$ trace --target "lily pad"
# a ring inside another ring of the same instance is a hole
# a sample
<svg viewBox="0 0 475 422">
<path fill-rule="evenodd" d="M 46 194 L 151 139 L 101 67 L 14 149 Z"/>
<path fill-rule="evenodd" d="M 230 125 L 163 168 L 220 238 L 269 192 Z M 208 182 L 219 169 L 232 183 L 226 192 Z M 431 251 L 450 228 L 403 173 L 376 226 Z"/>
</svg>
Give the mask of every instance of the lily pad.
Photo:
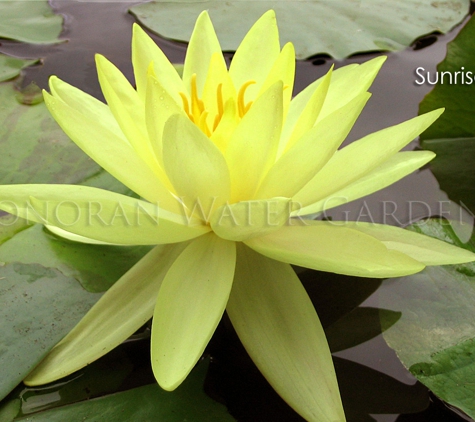
<svg viewBox="0 0 475 422">
<path fill-rule="evenodd" d="M 282 43 L 290 41 L 295 45 L 297 58 L 302 59 L 320 53 L 327 53 L 336 58 L 340 59 L 358 52 L 380 50 L 400 50 L 411 44 L 416 38 L 435 31 L 446 32 L 462 20 L 469 10 L 470 0 L 429 1 L 425 0 L 385 0 L 363 1 L 341 0 L 323 0 L 295 1 L 290 0 L 270 1 L 266 0 L 260 1 L 237 0 L 233 1 L 217 0 L 204 1 L 200 0 L 156 0 L 149 3 L 133 6 L 130 10 L 138 20 L 153 31 L 165 37 L 188 42 L 195 19 L 201 11 L 208 9 L 223 49 L 234 51 L 251 25 L 267 10 L 274 9 L 277 16 Z"/>
<path fill-rule="evenodd" d="M 77 323 L 84 314 L 98 299 L 100 295 L 86 292 L 74 278 L 66 276 L 56 269 L 45 267 L 39 264 L 10 263 L 0 267 L 0 298 L 2 305 L 0 312 L 1 330 L 2 334 L 0 342 L 0 365 L 2 372 L 0 387 L 0 398 L 5 397 L 31 370 L 58 341 Z"/>
<path fill-rule="evenodd" d="M 421 135 L 421 144 L 423 148 L 434 151 L 437 155 L 430 165 L 433 172 L 440 184 L 441 189 L 447 192 L 451 199 L 468 207 L 471 211 L 475 211 L 475 174 L 473 170 L 475 162 L 475 122 L 473 118 L 475 111 L 475 98 L 473 94 L 473 90 L 475 63 L 475 19 L 471 18 L 457 36 L 447 47 L 447 56 L 437 67 L 439 81 L 420 104 L 419 114 L 441 107 L 445 107 L 445 111 L 440 118 Z M 430 78 L 434 82 L 437 75 L 420 72 L 424 79 Z M 457 71 L 458 82 L 454 84 Z"/>
<path fill-rule="evenodd" d="M 188 420 L 195 422 L 230 422 L 234 420 L 223 405 L 219 404 L 208 397 L 202 389 L 208 366 L 208 361 L 201 361 L 187 378 L 182 385 L 172 392 L 163 391 L 157 384 L 148 385 L 86 401 L 14 419 L 14 421 L 47 422 L 81 422 L 85 420 L 93 422 L 108 421 L 153 421 L 180 422 Z"/>
<path fill-rule="evenodd" d="M 63 20 L 62 16 L 55 14 L 46 0 L 18 0 L 14 1 L 6 0 L 0 0 L 0 38 L 6 38 L 36 44 L 47 44 L 60 42 L 58 37 L 62 29 L 62 24 Z"/>
<path fill-rule="evenodd" d="M 445 107 L 445 112 L 426 131 L 421 134 L 421 140 L 448 138 L 458 138 L 475 137 L 475 122 L 473 118 L 475 111 L 475 98 L 473 94 L 475 79 L 475 20 L 473 16 L 462 29 L 454 40 L 447 45 L 447 54 L 444 60 L 437 65 L 438 82 L 430 93 L 424 98 L 419 107 L 419 115 L 441 107 Z M 419 74 L 416 78 L 417 83 L 423 82 L 427 85 L 429 80 L 435 83 L 437 76 L 433 71 L 428 76 L 425 68 L 419 68 Z M 455 72 L 459 72 L 456 81 Z"/>
<path fill-rule="evenodd" d="M 2 215 L 0 219 L 0 292 L 2 306 L 1 313 L 0 365 L 2 369 L 0 380 L 0 398 L 9 393 L 59 340 L 74 326 L 100 296 L 96 292 L 105 290 L 146 253 L 147 248 L 127 248 L 108 246 L 90 246 L 67 241 L 49 234 L 40 226 L 31 226 L 17 217 Z M 68 139 L 50 116 L 44 104 L 26 105 L 25 94 L 29 98 L 35 95 L 35 90 L 27 94 L 17 93 L 12 82 L 0 84 L 0 168 L 0 184 L 29 183 L 82 183 L 126 193 L 130 191 L 105 172 Z"/>
<path fill-rule="evenodd" d="M 475 385 L 473 381 L 475 372 L 475 327 L 473 323 L 475 319 L 475 263 L 453 266 L 429 267 L 421 273 L 399 279 L 385 281 L 379 291 L 380 304 L 386 308 L 402 313 L 401 319 L 383 334 L 388 345 L 394 349 L 403 363 L 419 381 L 424 384 L 443 400 L 461 409 L 471 417 L 475 417 Z M 461 243 L 448 223 L 441 220 L 432 219 L 413 226 L 413 230 L 445 240 L 461 247 Z M 465 247 L 471 251 L 475 250 L 475 243 L 473 238 Z M 383 314 L 381 319 L 383 328 L 387 323 L 387 318 Z"/>
<path fill-rule="evenodd" d="M 21 69 L 31 65 L 38 62 L 38 60 L 25 60 L 12 57 L 5 55 L 0 53 L 0 82 L 2 82 L 14 78 L 20 74 Z"/>
</svg>

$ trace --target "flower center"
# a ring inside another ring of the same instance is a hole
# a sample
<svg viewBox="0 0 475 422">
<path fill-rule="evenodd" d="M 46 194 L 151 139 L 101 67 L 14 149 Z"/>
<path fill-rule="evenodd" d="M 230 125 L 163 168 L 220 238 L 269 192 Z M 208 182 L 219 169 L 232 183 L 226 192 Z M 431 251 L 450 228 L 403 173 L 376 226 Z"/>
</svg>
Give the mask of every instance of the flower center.
<svg viewBox="0 0 475 422">
<path fill-rule="evenodd" d="M 210 129 L 207 120 L 209 112 L 205 107 L 203 100 L 199 98 L 196 79 L 196 74 L 193 74 L 191 80 L 191 97 L 190 101 L 185 93 L 181 92 L 179 94 L 182 100 L 184 110 L 192 122 L 196 124 L 207 136 L 210 136 L 217 128 L 223 116 L 225 107 L 223 97 L 222 88 L 222 84 L 218 84 L 216 93 L 217 103 L 217 112 L 213 122 L 212 129 Z M 252 105 L 252 100 L 245 104 L 245 93 L 248 87 L 256 82 L 252 80 L 249 80 L 242 85 L 238 92 L 237 99 L 237 109 L 239 118 L 241 118 L 245 115 Z"/>
</svg>

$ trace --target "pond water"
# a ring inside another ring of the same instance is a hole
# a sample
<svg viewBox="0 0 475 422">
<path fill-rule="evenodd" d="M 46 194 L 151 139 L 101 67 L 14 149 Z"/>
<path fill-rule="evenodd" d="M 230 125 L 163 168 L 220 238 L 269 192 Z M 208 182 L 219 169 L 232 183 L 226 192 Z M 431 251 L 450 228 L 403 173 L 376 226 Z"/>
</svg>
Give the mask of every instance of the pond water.
<svg viewBox="0 0 475 422">
<path fill-rule="evenodd" d="M 131 81 L 130 46 L 131 26 L 135 19 L 126 12 L 133 3 L 95 3 L 52 1 L 54 9 L 65 16 L 65 28 L 61 37 L 68 41 L 52 46 L 33 46 L 2 40 L 0 52 L 21 57 L 43 57 L 43 64 L 26 70 L 23 85 L 33 82 L 46 89 L 48 77 L 54 74 L 94 96 L 101 98 L 94 65 L 94 52 L 103 54 L 119 67 Z M 465 420 L 449 409 L 413 378 L 402 365 L 394 352 L 380 336 L 350 349 L 335 353 L 335 363 L 348 421 L 411 422 L 451 422 Z M 210 396 L 226 404 L 232 415 L 239 421 L 302 421 L 270 388 L 247 356 L 225 318 L 206 351 L 212 357 L 206 383 L 206 390 Z M 446 45 L 457 33 L 457 29 L 447 35 L 438 37 L 434 44 L 419 50 L 411 48 L 396 54 L 391 54 L 371 89 L 373 96 L 348 138 L 350 142 L 364 135 L 410 118 L 417 115 L 419 103 L 432 87 L 415 84 L 415 68 L 422 66 L 428 71 L 435 71 L 436 64 L 444 58 Z M 419 172 L 374 195 L 327 213 L 331 218 L 381 222 L 398 225 L 432 214 L 437 216 L 439 201 L 447 198 L 428 169 Z M 359 284 L 364 283 L 369 293 L 377 288 L 377 282 L 308 271 L 300 275 L 320 315 L 326 315 L 346 301 L 341 292 L 351 296 L 360 290 Z M 321 57 L 297 63 L 296 92 L 326 72 L 334 62 L 336 67 L 346 64 L 368 60 L 376 54 L 364 54 L 342 61 Z M 153 381 L 151 374 L 145 367 L 148 360 L 148 339 L 145 331 L 144 337 L 121 347 L 135 361 L 136 373 L 123 388 Z M 53 388 L 39 400 L 34 398 L 33 390 L 26 389 L 23 393 L 25 414 L 40 406 L 57 403 L 58 397 Z M 162 39 L 156 35 L 152 36 L 173 62 L 182 62 L 186 48 L 183 44 Z M 369 296 L 362 305 L 377 307 L 375 296 Z M 340 296 L 335 296 L 329 285 L 340 286 Z M 113 354 L 102 359 L 115 359 Z"/>
</svg>

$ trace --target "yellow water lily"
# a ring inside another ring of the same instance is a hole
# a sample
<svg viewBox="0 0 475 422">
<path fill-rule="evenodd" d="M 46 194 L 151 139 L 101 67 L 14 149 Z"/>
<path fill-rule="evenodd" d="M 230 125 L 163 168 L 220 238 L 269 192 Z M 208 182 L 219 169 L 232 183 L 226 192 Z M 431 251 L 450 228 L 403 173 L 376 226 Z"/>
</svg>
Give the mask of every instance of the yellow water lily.
<svg viewBox="0 0 475 422">
<path fill-rule="evenodd" d="M 134 25 L 132 51 L 136 90 L 107 58 L 97 55 L 98 76 L 107 105 L 53 76 L 50 81 L 50 93 L 43 94 L 49 110 L 68 136 L 98 163 L 142 198 L 138 199 L 91 187 L 64 185 L 20 185 L 0 187 L 0 206 L 6 211 L 48 225 L 54 232 L 74 240 L 127 245 L 158 245 L 112 286 L 69 334 L 55 347 L 25 381 L 29 386 L 50 382 L 76 371 L 113 349 L 153 316 L 151 345 L 152 367 L 158 383 L 166 390 L 173 390 L 184 380 L 204 351 L 225 310 L 248 353 L 275 390 L 308 421 L 345 421 L 330 352 L 319 320 L 311 302 L 290 264 L 326 271 L 368 277 L 396 277 L 418 272 L 428 265 L 452 264 L 475 260 L 474 254 L 439 241 L 394 227 L 373 224 L 304 220 L 302 216 L 319 213 L 333 206 L 367 195 L 396 181 L 428 162 L 435 155 L 430 151 L 398 152 L 440 116 L 440 109 L 367 136 L 343 148 L 339 148 L 370 96 L 368 89 L 385 59 L 380 57 L 360 65 L 351 65 L 329 72 L 292 99 L 295 64 L 294 49 L 290 42 L 281 49 L 274 12 L 269 11 L 255 23 L 237 50 L 228 69 L 208 13 L 200 14 L 189 44 L 182 78 L 157 46 L 139 26 Z"/>
</svg>

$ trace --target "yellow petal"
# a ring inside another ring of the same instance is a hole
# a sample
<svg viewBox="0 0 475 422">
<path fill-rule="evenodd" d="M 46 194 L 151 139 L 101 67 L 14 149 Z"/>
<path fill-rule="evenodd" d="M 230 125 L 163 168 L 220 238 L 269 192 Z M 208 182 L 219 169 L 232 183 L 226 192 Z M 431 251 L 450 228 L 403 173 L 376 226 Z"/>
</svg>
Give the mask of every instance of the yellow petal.
<svg viewBox="0 0 475 422">
<path fill-rule="evenodd" d="M 316 213 L 327 210 L 373 193 L 394 183 L 421 167 L 434 158 L 435 154 L 430 151 L 407 151 L 400 152 L 391 157 L 366 175 L 340 190 L 321 200 L 298 210 L 295 214 L 303 216 Z"/>
<path fill-rule="evenodd" d="M 198 201 L 208 210 L 221 205 L 229 200 L 230 190 L 230 178 L 225 158 L 219 150 L 201 130 L 186 117 L 179 115 L 173 115 L 167 122 L 164 129 L 163 146 L 163 158 L 165 169 L 180 198 L 184 201 L 190 210 L 194 209 Z"/>
<path fill-rule="evenodd" d="M 260 253 L 273 259 L 313 269 L 347 275 L 380 278 L 403 276 L 421 271 L 425 267 L 421 263 L 398 251 L 390 250 L 381 242 L 370 236 L 358 231 L 344 227 L 345 222 L 328 222 L 324 224 L 310 220 L 294 221 L 294 225 L 284 226 L 279 230 L 262 237 L 250 239 L 244 242 L 250 247 Z"/>
<path fill-rule="evenodd" d="M 282 124 L 282 82 L 278 81 L 259 97 L 237 126 L 230 139 L 226 152 L 226 158 L 230 171 L 232 187 L 232 203 L 252 198 L 263 176 L 275 161 Z"/>
<path fill-rule="evenodd" d="M 78 235 L 108 243 L 139 245 L 150 245 L 180 242 L 197 237 L 209 231 L 208 227 L 203 225 L 196 219 L 186 219 L 183 212 L 179 215 L 161 209 L 156 205 L 123 195 L 100 189 L 83 186 L 71 185 L 8 185 L 0 186 L 0 208 L 12 214 L 17 215 L 27 220 L 57 227 Z"/>
<path fill-rule="evenodd" d="M 182 211 L 180 204 L 163 184 L 157 176 L 135 152 L 129 144 L 110 130 L 98 119 L 93 117 L 87 112 L 83 113 L 83 108 L 75 109 L 71 107 L 59 98 L 44 92 L 45 102 L 50 112 L 66 134 L 87 154 L 102 167 L 136 193 L 151 202 L 159 202 L 161 208 L 178 213 Z"/>
<path fill-rule="evenodd" d="M 244 201 L 232 204 L 226 204 L 217 209 L 212 216 L 210 220 L 211 227 L 216 234 L 222 238 L 235 241 L 243 241 L 257 236 L 261 236 L 279 229 L 288 221 L 292 208 L 291 200 L 287 198 L 277 198 L 279 197 L 259 201 L 255 200 L 251 201 Z"/>
<path fill-rule="evenodd" d="M 229 75 L 225 62 L 223 61 L 221 52 L 219 53 L 214 53 L 212 56 L 206 80 L 203 91 L 202 99 L 204 103 L 205 110 L 208 111 L 208 127 L 213 128 L 215 124 L 215 119 L 220 111 L 220 107 L 225 105 L 231 98 L 236 102 L 237 96 L 236 90 Z M 217 99 L 220 94 L 221 100 Z"/>
<path fill-rule="evenodd" d="M 155 155 L 159 164 L 163 167 L 163 152 L 162 147 L 163 132 L 166 121 L 174 114 L 184 114 L 183 110 L 175 101 L 172 96 L 168 94 L 167 90 L 153 74 L 149 73 L 147 81 L 147 88 L 145 108 L 145 115 L 148 134 Z"/>
<path fill-rule="evenodd" d="M 355 142 L 336 152 L 333 157 L 321 171 L 300 191 L 294 196 L 294 200 L 301 203 L 304 207 L 320 200 L 338 191 L 366 175 L 404 147 L 429 126 L 439 117 L 443 110 L 439 109 L 412 119 L 402 123 L 371 134 Z"/>
<path fill-rule="evenodd" d="M 332 76 L 332 80 L 330 86 L 324 105 L 316 121 L 324 118 L 335 110 L 342 106 L 342 100 L 347 102 L 352 100 L 355 97 L 368 90 L 386 59 L 386 56 L 380 56 L 354 67 L 343 67 L 335 71 Z"/>
<path fill-rule="evenodd" d="M 234 274 L 235 262 L 235 244 L 219 238 L 211 233 L 192 242 L 176 260 L 166 275 L 159 292 L 153 318 L 152 333 L 151 356 L 153 372 L 160 386 L 166 390 L 174 390 L 186 377 L 201 356 L 224 312 L 231 288 Z"/>
<path fill-rule="evenodd" d="M 316 124 L 279 158 L 266 175 L 256 194 L 256 199 L 262 199 L 280 195 L 292 198 L 301 189 L 317 174 L 333 155 L 348 134 L 367 101 L 370 93 L 363 93 L 344 106 Z"/>
<path fill-rule="evenodd" d="M 463 249 L 437 239 L 397 227 L 379 224 L 357 222 L 348 222 L 344 226 L 369 235 L 381 241 L 388 249 L 399 251 L 421 262 L 426 265 L 449 265 L 458 264 L 475 261 L 475 254 L 465 249 Z"/>
<path fill-rule="evenodd" d="M 306 420 L 322 422 L 345 421 L 339 390 L 331 356 L 323 329 L 313 306 L 300 281 L 289 265 L 269 259 L 258 254 L 243 245 L 238 245 L 238 250 L 235 279 L 227 307 L 227 312 L 239 337 L 253 361 L 279 395 Z"/>
<path fill-rule="evenodd" d="M 273 66 L 261 87 L 258 96 L 265 92 L 267 89 L 278 81 L 282 81 L 284 88 L 283 98 L 284 108 L 283 106 L 284 116 L 286 115 L 292 96 L 295 74 L 295 50 L 293 44 L 287 43 L 284 47 L 275 61 Z"/>
<path fill-rule="evenodd" d="M 196 80 L 198 91 L 198 95 L 202 94 L 210 64 L 212 56 L 216 53 L 223 64 L 225 64 L 224 58 L 222 54 L 220 45 L 213 26 L 207 11 L 203 11 L 199 16 L 197 20 L 192 34 L 190 40 L 185 58 L 183 74 L 183 81 L 188 93 L 191 93 L 191 81 L 193 74 L 196 74 Z"/>
<path fill-rule="evenodd" d="M 112 132 L 117 139 L 121 139 L 125 143 L 129 143 L 122 131 L 110 109 L 107 105 L 88 94 L 52 75 L 49 80 L 49 85 L 52 95 L 56 98 L 60 99 L 74 109 L 79 111 L 89 119 L 97 120 L 98 124 L 104 127 L 107 131 Z"/>
<path fill-rule="evenodd" d="M 224 104 L 224 110 L 223 115 L 216 129 L 212 134 L 210 138 L 221 151 L 225 155 L 230 140 L 235 129 L 239 123 L 238 111 L 236 102 L 232 97 Z"/>
<path fill-rule="evenodd" d="M 132 50 L 132 60 L 137 88 L 138 93 L 143 102 L 145 100 L 147 81 L 147 71 L 152 61 L 156 77 L 167 90 L 169 95 L 179 104 L 182 103 L 178 92 L 186 92 L 186 88 L 176 70 L 162 51 L 140 26 L 134 23 L 133 27 Z"/>
<path fill-rule="evenodd" d="M 236 88 L 240 87 L 249 80 L 253 80 L 257 83 L 250 86 L 247 91 L 251 98 L 256 98 L 256 96 L 272 68 L 280 53 L 280 47 L 278 30 L 274 10 L 269 10 L 253 25 L 242 41 L 232 59 L 229 72 Z"/>
<path fill-rule="evenodd" d="M 24 381 L 28 385 L 34 386 L 48 383 L 64 377 L 84 367 L 104 355 L 124 341 L 151 318 L 159 289 L 162 281 L 170 267 L 186 246 L 186 243 L 173 245 L 157 246 L 144 257 L 112 286 L 67 335 L 62 341 L 57 344 L 45 358 L 28 376 Z"/>
<path fill-rule="evenodd" d="M 159 173 L 158 164 L 148 137 L 145 120 L 145 105 L 128 81 L 118 68 L 116 67 L 104 57 L 97 54 L 96 59 L 97 70 L 102 91 L 115 118 L 136 153 L 154 172 Z"/>
<path fill-rule="evenodd" d="M 321 119 L 328 115 L 362 93 L 367 91 L 385 60 L 385 55 L 368 61 L 360 65 L 354 64 L 349 65 L 339 68 L 332 72 L 330 88 L 325 101 L 324 113 L 320 113 L 318 119 Z M 297 95 L 292 100 L 287 117 L 288 124 L 291 128 L 299 118 L 311 97 L 322 82 L 324 77 L 317 80 L 308 86 Z"/>
<path fill-rule="evenodd" d="M 315 125 L 316 121 L 324 102 L 330 84 L 332 73 L 332 67 L 329 72 L 323 77 L 321 82 L 308 101 L 298 117 L 298 120 L 294 121 L 294 119 L 286 120 L 284 124 L 279 147 L 279 154 L 290 148 L 307 132 Z"/>
</svg>

